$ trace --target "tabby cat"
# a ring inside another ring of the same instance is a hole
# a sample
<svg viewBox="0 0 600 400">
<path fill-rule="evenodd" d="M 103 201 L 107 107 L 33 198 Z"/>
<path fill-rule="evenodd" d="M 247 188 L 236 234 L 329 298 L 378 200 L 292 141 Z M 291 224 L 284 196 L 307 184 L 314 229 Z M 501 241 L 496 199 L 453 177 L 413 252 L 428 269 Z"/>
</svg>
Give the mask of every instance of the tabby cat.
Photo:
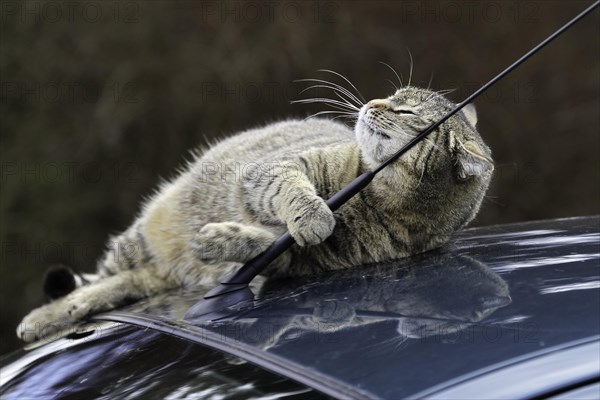
<svg viewBox="0 0 600 400">
<path fill-rule="evenodd" d="M 353 130 L 344 124 L 326 119 L 289 120 L 246 131 L 226 139 L 199 154 L 176 179 L 162 185 L 155 195 L 144 204 L 138 217 L 125 232 L 109 241 L 108 249 L 98 263 L 96 276 L 71 292 L 29 313 L 17 328 L 18 337 L 30 342 L 42 336 L 47 325 L 68 327 L 92 314 L 116 307 L 126 302 L 150 296 L 173 288 L 212 284 L 261 252 L 287 229 L 297 243 L 264 272 L 269 276 L 295 275 L 314 276 L 320 272 L 404 257 L 436 248 L 447 242 L 452 234 L 476 216 L 494 170 L 490 151 L 476 130 L 477 119 L 474 107 L 470 105 L 447 121 L 397 161 L 382 171 L 367 188 L 333 214 L 324 201 L 360 174 L 375 167 L 455 106 L 440 93 L 406 85 L 387 98 L 372 100 L 356 108 L 356 122 Z"/>
</svg>

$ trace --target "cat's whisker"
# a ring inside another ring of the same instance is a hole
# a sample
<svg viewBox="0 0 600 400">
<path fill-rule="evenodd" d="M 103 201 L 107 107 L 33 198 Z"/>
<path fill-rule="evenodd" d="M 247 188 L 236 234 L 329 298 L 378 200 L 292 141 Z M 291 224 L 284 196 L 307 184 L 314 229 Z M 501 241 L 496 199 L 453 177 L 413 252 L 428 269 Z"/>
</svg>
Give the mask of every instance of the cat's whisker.
<svg viewBox="0 0 600 400">
<path fill-rule="evenodd" d="M 398 89 L 398 88 L 390 79 L 386 79 L 386 81 L 390 83 L 396 92 Z"/>
<path fill-rule="evenodd" d="M 414 64 L 412 55 L 409 48 L 407 48 L 410 60 L 410 72 L 408 84 L 407 86 L 410 86 L 412 81 L 413 70 Z"/>
<path fill-rule="evenodd" d="M 347 89 L 340 85 L 333 82 L 328 81 L 320 79 L 313 78 L 309 78 L 305 79 L 299 79 L 294 82 L 315 82 L 326 85 L 323 87 L 336 91 L 338 91 L 346 95 L 351 101 L 356 102 L 358 106 L 362 107 L 365 102 L 361 102 L 354 94 Z M 317 85 L 308 88 L 304 90 L 316 87 Z"/>
<path fill-rule="evenodd" d="M 328 111 L 321 111 L 313 114 L 305 118 L 304 120 L 306 120 L 317 117 L 317 116 L 329 114 L 343 114 L 344 117 L 348 117 L 353 116 L 353 114 L 348 112 L 347 113 L 342 111 L 330 110 L 326 110 Z"/>
<path fill-rule="evenodd" d="M 339 118 L 343 118 L 348 120 L 353 123 L 358 119 L 354 116 L 344 115 L 340 115 L 330 119 L 335 120 Z"/>
<path fill-rule="evenodd" d="M 446 95 L 456 91 L 458 89 L 454 88 L 452 89 L 448 89 L 436 91 L 434 93 L 438 95 L 439 97 L 446 96 Z"/>
<path fill-rule="evenodd" d="M 436 93 L 443 95 L 445 95 L 453 92 L 457 90 L 457 88 L 453 88 L 451 89 L 447 89 L 436 91 Z"/>
<path fill-rule="evenodd" d="M 338 101 L 339 100 L 324 98 L 313 98 L 309 99 L 302 99 L 291 102 L 293 104 L 300 104 L 323 103 L 329 106 L 336 109 L 358 113 L 360 109 L 358 109 L 352 105 L 348 105 L 347 103 Z"/>
<path fill-rule="evenodd" d="M 420 104 L 421 106 L 425 106 L 430 100 L 436 96 L 436 94 L 434 93 L 429 95 L 423 100 L 422 98 L 420 99 L 421 103 Z"/>
<path fill-rule="evenodd" d="M 347 110 L 351 110 L 356 112 L 360 110 L 356 107 L 348 104 L 337 100 L 326 98 L 309 98 L 307 99 L 302 99 L 291 101 L 292 104 L 302 104 L 319 103 L 323 103 L 338 106 L 342 108 Z"/>
<path fill-rule="evenodd" d="M 320 111 L 312 115 L 325 114 L 330 114 L 334 113 L 341 114 L 349 116 L 356 116 L 356 113 L 348 112 L 349 111 L 331 110 L 323 110 L 325 111 Z"/>
<path fill-rule="evenodd" d="M 346 95 L 347 96 L 351 95 L 351 93 L 342 91 L 338 88 L 327 85 L 321 84 L 319 85 L 313 85 L 306 88 L 299 92 L 299 95 L 302 94 L 307 91 L 313 89 L 323 88 L 331 90 L 338 95 L 338 97 L 342 94 Z M 356 98 L 354 98 L 340 97 L 342 100 L 351 104 L 354 106 L 354 103 L 351 103 L 351 101 L 358 101 Z M 362 106 L 359 101 L 358 105 Z"/>
<path fill-rule="evenodd" d="M 362 99 L 362 104 L 364 104 L 367 102 L 362 94 L 352 82 L 343 75 L 339 73 L 332 70 L 324 69 L 322 69 L 317 71 L 320 71 L 330 73 L 340 77 L 341 78 L 347 82 L 356 92 L 360 97 L 361 101 Z"/>
<path fill-rule="evenodd" d="M 441 95 L 437 93 L 433 92 L 435 93 L 430 94 L 426 99 L 422 101 L 421 106 L 426 106 L 428 103 L 436 98 L 437 98 L 441 97 Z"/>
<path fill-rule="evenodd" d="M 341 92 L 345 95 L 352 101 L 357 103 L 357 105 L 361 106 L 365 103 L 360 101 L 360 99 L 346 88 L 336 83 L 320 79 L 314 78 L 309 78 L 305 79 L 296 80 L 295 82 L 310 82 L 323 84 L 327 85 L 325 87 L 332 90 Z"/>
<path fill-rule="evenodd" d="M 358 107 L 352 103 L 351 103 L 337 91 L 334 91 L 334 95 L 340 99 L 340 101 L 347 105 L 347 106 L 353 110 L 358 111 L 356 112 L 360 111 L 360 107 Z M 331 99 L 334 100 L 335 102 L 335 99 Z"/>
<path fill-rule="evenodd" d="M 400 84 L 400 87 L 403 87 L 403 84 L 402 80 L 396 70 L 388 64 L 384 62 L 380 61 L 379 62 L 387 67 L 394 73 L 398 80 Z M 397 86 L 396 89 L 398 89 Z"/>
<path fill-rule="evenodd" d="M 427 86 L 427 90 L 430 90 L 434 75 L 433 70 L 430 75 L 430 78 Z"/>
<path fill-rule="evenodd" d="M 434 99 L 437 98 L 445 96 L 445 95 L 453 92 L 457 89 L 445 89 L 447 90 L 443 90 L 435 91 L 426 98 L 424 102 L 423 100 L 423 105 L 426 105 L 429 101 Z"/>
<path fill-rule="evenodd" d="M 357 113 L 337 108 L 338 109 L 330 110 L 325 110 L 321 111 L 324 115 L 325 113 L 329 114 L 336 114 L 343 115 L 347 117 L 358 118 L 358 114 Z M 313 114 L 314 115 L 317 113 Z"/>
<path fill-rule="evenodd" d="M 339 98 L 339 99 L 347 104 L 357 111 L 360 111 L 360 108 L 357 107 L 353 104 L 349 102 L 348 101 L 346 98 L 342 97 L 341 93 L 340 95 L 337 91 L 333 93 Z"/>
<path fill-rule="evenodd" d="M 425 99 L 422 103 L 422 105 L 425 105 L 430 101 L 436 98 L 444 96 L 457 90 L 456 88 L 452 89 L 448 89 L 437 91 L 434 92 Z"/>
<path fill-rule="evenodd" d="M 342 118 L 346 118 L 356 120 L 357 118 L 358 117 L 354 114 L 342 114 L 338 116 L 333 118 L 333 119 Z"/>
</svg>

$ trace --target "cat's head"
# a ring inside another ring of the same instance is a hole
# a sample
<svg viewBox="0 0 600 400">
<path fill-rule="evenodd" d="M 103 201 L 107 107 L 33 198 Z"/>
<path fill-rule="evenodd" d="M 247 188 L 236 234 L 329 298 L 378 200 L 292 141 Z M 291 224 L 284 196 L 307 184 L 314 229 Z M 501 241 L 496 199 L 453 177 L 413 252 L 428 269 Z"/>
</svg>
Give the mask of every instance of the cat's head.
<svg viewBox="0 0 600 400">
<path fill-rule="evenodd" d="M 439 93 L 430 90 L 407 86 L 399 89 L 392 95 L 384 99 L 375 99 L 366 103 L 360 110 L 355 128 L 356 137 L 361 147 L 364 159 L 372 168 L 386 160 L 417 135 L 454 108 L 454 104 Z M 438 128 L 404 155 L 405 165 L 410 165 L 420 172 L 430 167 L 443 164 L 451 167 L 455 178 L 462 181 L 488 173 L 493 169 L 490 150 L 483 142 L 476 129 L 477 117 L 474 105 L 468 105 Z"/>
</svg>

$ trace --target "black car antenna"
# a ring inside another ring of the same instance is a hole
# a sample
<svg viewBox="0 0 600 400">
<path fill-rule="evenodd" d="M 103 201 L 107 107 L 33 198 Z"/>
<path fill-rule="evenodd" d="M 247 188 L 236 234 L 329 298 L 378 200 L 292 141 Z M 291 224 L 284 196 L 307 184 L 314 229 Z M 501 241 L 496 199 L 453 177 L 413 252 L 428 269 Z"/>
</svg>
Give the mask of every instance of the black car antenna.
<svg viewBox="0 0 600 400">
<path fill-rule="evenodd" d="M 265 251 L 249 261 L 234 273 L 223 280 L 219 285 L 208 292 L 203 299 L 190 308 L 184 319 L 193 320 L 218 318 L 219 311 L 243 301 L 253 300 L 254 296 L 248 284 L 268 265 L 294 244 L 294 240 L 288 231 L 275 240 Z M 600 5 L 600 0 L 598 0 L 521 57 L 469 96 L 439 120 L 420 133 L 388 159 L 371 171 L 366 172 L 360 175 L 326 201 L 327 205 L 332 211 L 336 210 L 367 186 L 381 170 L 396 160 L 425 138 L 438 127 L 479 96 L 485 91 L 555 39 Z"/>
</svg>

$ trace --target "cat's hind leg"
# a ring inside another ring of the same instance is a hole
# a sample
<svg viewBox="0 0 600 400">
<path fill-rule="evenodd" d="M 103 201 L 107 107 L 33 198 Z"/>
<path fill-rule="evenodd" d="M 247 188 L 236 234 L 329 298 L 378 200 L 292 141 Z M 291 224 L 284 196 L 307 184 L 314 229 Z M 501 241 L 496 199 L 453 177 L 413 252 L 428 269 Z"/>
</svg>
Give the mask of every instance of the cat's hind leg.
<svg viewBox="0 0 600 400">
<path fill-rule="evenodd" d="M 205 225 L 196 235 L 192 241 L 191 246 L 195 253 L 196 257 L 204 262 L 211 264 L 222 262 L 238 262 L 243 263 L 248 261 L 255 257 L 267 249 L 273 242 L 277 238 L 275 234 L 265 229 L 235 222 L 222 222 L 220 223 L 210 223 Z M 288 266 L 290 261 L 289 254 L 285 253 L 275 261 L 273 267 L 278 268 L 284 268 Z"/>
<path fill-rule="evenodd" d="M 147 267 L 124 271 L 81 287 L 63 297 L 32 311 L 22 320 L 17 329 L 17 336 L 26 342 L 30 342 L 48 335 L 53 335 L 61 331 L 65 331 L 79 321 L 83 320 L 93 314 L 115 308 L 128 302 L 146 297 L 176 287 L 176 282 L 156 274 L 155 268 Z"/>
</svg>

